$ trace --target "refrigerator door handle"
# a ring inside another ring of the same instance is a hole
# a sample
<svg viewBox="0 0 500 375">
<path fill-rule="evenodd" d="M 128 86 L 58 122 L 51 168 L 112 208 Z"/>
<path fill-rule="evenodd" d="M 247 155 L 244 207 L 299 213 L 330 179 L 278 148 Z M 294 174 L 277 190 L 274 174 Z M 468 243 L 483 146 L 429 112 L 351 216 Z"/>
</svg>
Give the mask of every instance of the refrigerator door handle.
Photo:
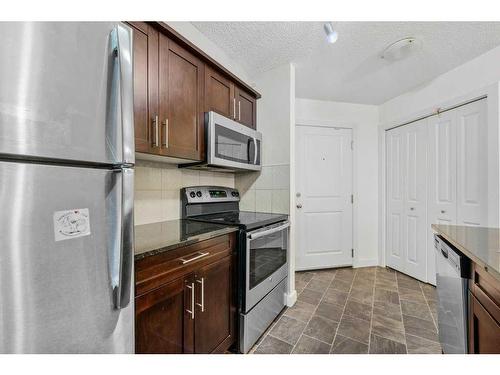
<svg viewBox="0 0 500 375">
<path fill-rule="evenodd" d="M 133 103 L 133 47 L 132 30 L 125 25 L 119 24 L 116 27 L 117 47 L 119 70 L 120 82 L 121 124 L 122 136 L 123 164 L 135 164 L 135 158 L 134 122 Z"/>
<path fill-rule="evenodd" d="M 134 203 L 134 169 L 130 168 L 122 168 L 121 173 L 122 177 L 121 213 L 121 219 L 120 217 L 121 227 L 120 239 L 119 276 L 117 290 L 115 294 L 115 308 L 120 309 L 124 308 L 129 304 L 131 297 L 131 289 L 133 264 L 134 242 L 133 201 Z"/>
</svg>

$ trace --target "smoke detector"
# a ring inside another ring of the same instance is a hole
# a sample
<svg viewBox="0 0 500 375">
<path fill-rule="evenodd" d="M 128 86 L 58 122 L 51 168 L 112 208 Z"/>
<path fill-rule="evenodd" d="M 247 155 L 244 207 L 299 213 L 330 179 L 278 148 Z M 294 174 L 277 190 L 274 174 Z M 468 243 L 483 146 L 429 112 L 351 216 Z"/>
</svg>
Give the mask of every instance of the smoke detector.
<svg viewBox="0 0 500 375">
<path fill-rule="evenodd" d="M 408 57 L 413 54 L 421 48 L 421 41 L 414 37 L 407 37 L 393 43 L 386 47 L 382 53 L 381 58 L 388 61 L 396 61 L 401 60 Z"/>
</svg>

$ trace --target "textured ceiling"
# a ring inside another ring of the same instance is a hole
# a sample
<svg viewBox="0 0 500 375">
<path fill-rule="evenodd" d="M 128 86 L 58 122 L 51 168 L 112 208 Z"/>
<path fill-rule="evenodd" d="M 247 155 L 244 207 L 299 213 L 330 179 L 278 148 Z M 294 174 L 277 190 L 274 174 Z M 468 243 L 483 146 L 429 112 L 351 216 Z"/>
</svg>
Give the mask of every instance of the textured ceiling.
<svg viewBox="0 0 500 375">
<path fill-rule="evenodd" d="M 322 22 L 193 22 L 194 26 L 221 48 L 252 76 L 289 62 L 296 63 L 296 97 L 370 104 L 380 104 L 429 81 L 441 74 L 495 47 L 500 45 L 500 22 L 333 22 L 339 34 L 338 42 L 332 45 L 325 42 Z M 418 52 L 406 59 L 390 63 L 380 58 L 381 52 L 391 43 L 408 36 L 415 36 L 421 40 L 422 46 Z"/>
</svg>

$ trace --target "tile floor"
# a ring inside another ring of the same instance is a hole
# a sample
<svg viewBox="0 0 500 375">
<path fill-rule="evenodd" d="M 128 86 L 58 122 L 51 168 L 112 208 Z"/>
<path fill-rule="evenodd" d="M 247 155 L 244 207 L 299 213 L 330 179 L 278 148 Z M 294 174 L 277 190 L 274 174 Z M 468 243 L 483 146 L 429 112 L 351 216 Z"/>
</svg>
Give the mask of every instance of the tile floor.
<svg viewBox="0 0 500 375">
<path fill-rule="evenodd" d="M 251 351 L 251 353 L 262 354 L 312 353 L 353 354 L 357 353 L 366 354 L 441 353 L 441 347 L 438 341 L 436 299 L 435 287 L 418 281 L 406 275 L 387 268 L 369 267 L 357 269 L 346 268 L 296 273 L 296 285 L 298 300 L 293 307 L 285 309 Z"/>
</svg>

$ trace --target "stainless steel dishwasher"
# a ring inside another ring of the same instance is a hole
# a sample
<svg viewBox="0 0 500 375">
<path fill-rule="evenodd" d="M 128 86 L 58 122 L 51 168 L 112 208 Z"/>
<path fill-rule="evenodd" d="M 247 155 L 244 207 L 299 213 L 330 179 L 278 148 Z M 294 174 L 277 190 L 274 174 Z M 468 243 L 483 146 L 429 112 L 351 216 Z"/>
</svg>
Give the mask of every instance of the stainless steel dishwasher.
<svg viewBox="0 0 500 375">
<path fill-rule="evenodd" d="M 438 325 L 439 337 L 442 349 L 445 354 L 462 354 L 467 353 L 467 320 L 468 298 L 468 281 L 470 265 L 470 261 L 456 249 L 448 244 L 441 236 L 435 235 L 436 263 L 436 275 L 438 306 Z"/>
</svg>

